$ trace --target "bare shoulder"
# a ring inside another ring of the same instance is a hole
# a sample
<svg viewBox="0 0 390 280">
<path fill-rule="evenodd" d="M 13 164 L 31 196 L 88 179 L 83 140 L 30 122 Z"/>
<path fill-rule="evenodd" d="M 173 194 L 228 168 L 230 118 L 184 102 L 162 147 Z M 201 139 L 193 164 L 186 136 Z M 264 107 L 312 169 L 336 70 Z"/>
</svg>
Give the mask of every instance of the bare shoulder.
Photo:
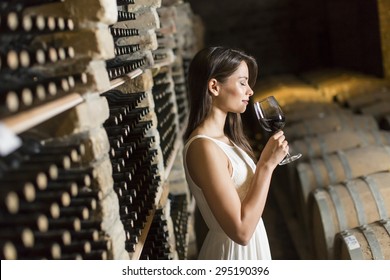
<svg viewBox="0 0 390 280">
<path fill-rule="evenodd" d="M 229 172 L 228 167 L 228 159 L 226 155 L 222 150 L 216 143 L 209 139 L 205 138 L 198 138 L 193 141 L 188 148 L 186 158 L 186 163 L 191 176 L 194 181 L 200 186 L 204 178 L 212 177 L 213 175 L 224 171 Z"/>
<path fill-rule="evenodd" d="M 189 146 L 187 152 L 187 164 L 191 165 L 191 163 L 200 161 L 202 162 L 211 160 L 211 161 L 224 159 L 223 158 L 224 154 L 220 147 L 215 143 L 211 140 L 206 138 L 200 138 L 193 140 L 193 141 Z"/>
</svg>

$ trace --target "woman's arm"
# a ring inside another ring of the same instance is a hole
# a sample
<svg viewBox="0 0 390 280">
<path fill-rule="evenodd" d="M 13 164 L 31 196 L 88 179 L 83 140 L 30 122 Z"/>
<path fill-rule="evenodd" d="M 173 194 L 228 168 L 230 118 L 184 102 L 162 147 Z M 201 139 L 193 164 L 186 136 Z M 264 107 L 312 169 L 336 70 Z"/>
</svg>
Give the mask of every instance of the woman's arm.
<svg viewBox="0 0 390 280">
<path fill-rule="evenodd" d="M 231 178 L 231 170 L 229 170 L 229 160 L 223 151 L 212 141 L 205 139 L 198 139 L 193 142 L 188 149 L 186 159 L 189 172 L 192 179 L 202 190 L 209 206 L 216 219 L 222 228 L 229 237 L 238 244 L 245 245 L 248 243 L 263 212 L 267 197 L 273 171 L 277 165 L 284 157 L 288 150 L 287 143 L 282 132 L 279 132 L 271 137 L 264 149 L 262 154 L 257 164 L 257 168 L 247 194 L 242 204 Z"/>
</svg>

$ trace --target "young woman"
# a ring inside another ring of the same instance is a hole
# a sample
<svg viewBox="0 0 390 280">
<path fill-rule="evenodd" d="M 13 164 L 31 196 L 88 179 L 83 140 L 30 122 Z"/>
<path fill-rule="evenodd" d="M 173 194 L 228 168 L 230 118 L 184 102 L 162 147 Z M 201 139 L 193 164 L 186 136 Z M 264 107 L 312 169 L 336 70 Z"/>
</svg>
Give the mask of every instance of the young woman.
<svg viewBox="0 0 390 280">
<path fill-rule="evenodd" d="M 198 259 L 272 259 L 267 236 L 263 222 L 262 215 L 265 205 L 273 172 L 277 165 L 286 155 L 289 148 L 282 130 L 275 134 L 269 139 L 263 150 L 256 164 L 253 160 L 253 154 L 250 146 L 243 132 L 240 114 L 246 110 L 250 98 L 253 94 L 252 88 L 257 80 L 257 64 L 254 58 L 238 50 L 221 47 L 210 47 L 202 50 L 196 54 L 190 65 L 188 79 L 190 99 L 190 112 L 187 130 L 185 134 L 186 142 L 183 152 L 186 178 L 197 205 L 209 230 L 198 255 Z"/>
</svg>

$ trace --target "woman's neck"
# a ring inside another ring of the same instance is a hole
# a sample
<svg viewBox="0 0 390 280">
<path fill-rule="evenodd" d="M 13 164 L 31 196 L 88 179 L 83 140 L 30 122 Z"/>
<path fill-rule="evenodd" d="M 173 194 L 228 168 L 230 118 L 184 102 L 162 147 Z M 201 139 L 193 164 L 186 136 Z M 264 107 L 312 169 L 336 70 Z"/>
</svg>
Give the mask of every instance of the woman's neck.
<svg viewBox="0 0 390 280">
<path fill-rule="evenodd" d="M 218 139 L 226 138 L 225 137 L 224 130 L 227 114 L 223 112 L 217 110 L 213 110 L 205 119 L 199 127 L 198 126 L 197 133 L 200 134 L 204 134 L 211 137 Z"/>
</svg>

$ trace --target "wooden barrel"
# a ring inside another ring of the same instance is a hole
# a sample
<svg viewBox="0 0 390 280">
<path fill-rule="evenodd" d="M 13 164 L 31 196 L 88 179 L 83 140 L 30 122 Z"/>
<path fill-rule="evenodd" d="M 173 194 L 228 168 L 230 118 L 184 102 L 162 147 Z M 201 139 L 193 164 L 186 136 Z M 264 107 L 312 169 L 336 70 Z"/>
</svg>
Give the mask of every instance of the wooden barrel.
<svg viewBox="0 0 390 280">
<path fill-rule="evenodd" d="M 359 109 L 360 108 L 371 104 L 380 102 L 384 100 L 390 100 L 390 93 L 389 89 L 383 89 L 369 94 L 365 94 L 353 97 L 353 98 L 348 99 L 345 101 L 345 105 L 353 110 Z"/>
<path fill-rule="evenodd" d="M 344 130 L 325 133 L 318 136 L 309 136 L 294 141 L 289 144 L 290 148 L 293 153 L 301 153 L 302 155 L 301 161 L 303 160 L 307 161 L 311 158 L 321 157 L 322 155 L 337 152 L 337 150 L 343 150 L 377 144 L 380 145 L 390 145 L 390 132 L 383 130 L 362 130 L 359 129 L 355 130 Z"/>
<path fill-rule="evenodd" d="M 331 184 L 335 184 L 369 174 L 390 170 L 390 146 L 372 145 L 368 146 L 350 149 L 344 151 L 340 150 L 333 154 L 324 155 L 320 158 L 313 159 L 308 162 L 299 162 L 296 169 L 298 179 L 296 192 L 300 197 L 301 204 L 306 205 L 309 193 L 317 188 L 326 186 Z"/>
<path fill-rule="evenodd" d="M 309 119 L 316 118 L 316 119 L 320 118 L 324 118 L 328 116 L 343 114 L 349 114 L 351 115 L 355 113 L 349 109 L 344 108 L 337 104 L 333 103 L 296 103 L 288 106 L 283 107 L 282 109 L 285 113 L 286 120 L 289 125 L 293 123 L 303 121 Z"/>
<path fill-rule="evenodd" d="M 381 91 L 388 87 L 388 83 L 385 79 L 381 79 L 370 76 L 362 76 L 351 79 L 351 86 L 349 90 L 340 93 L 335 96 L 335 100 L 339 103 L 344 105 L 347 100 L 350 100 L 357 96 L 368 95 L 376 92 Z"/>
<path fill-rule="evenodd" d="M 352 229 L 345 230 L 336 234 L 334 244 L 334 259 L 343 260 L 390 260 L 390 220 L 380 220 L 367 225 L 363 225 Z"/>
<path fill-rule="evenodd" d="M 337 233 L 347 229 L 352 228 L 390 217 L 390 172 L 381 172 L 362 177 L 357 179 L 349 180 L 342 184 L 330 185 L 326 187 L 317 189 L 310 194 L 309 200 L 308 211 L 310 213 L 309 222 L 313 247 L 316 258 L 321 259 L 331 259 L 334 255 L 334 238 Z"/>
<path fill-rule="evenodd" d="M 358 148 L 350 149 L 344 151 L 340 150 L 333 154 L 324 155 L 320 158 L 313 159 L 307 162 L 299 162 L 296 167 L 294 176 L 290 176 L 292 180 L 290 186 L 299 219 L 306 228 L 309 228 L 308 205 L 309 194 L 316 189 L 333 184 L 338 184 L 344 181 L 351 180 L 369 174 L 386 171 L 390 170 L 390 146 L 367 146 Z"/>
<path fill-rule="evenodd" d="M 390 99 L 388 100 L 384 100 L 380 102 L 362 107 L 357 111 L 365 115 L 370 115 L 374 117 L 377 121 L 381 120 L 383 117 L 390 114 Z"/>
<path fill-rule="evenodd" d="M 364 129 L 368 130 L 379 129 L 376 121 L 374 117 L 365 115 L 358 115 L 340 114 L 338 115 L 326 116 L 325 118 L 321 118 L 305 120 L 300 122 L 291 124 L 287 124 L 284 130 L 288 141 L 292 142 L 294 140 L 309 136 L 317 135 L 333 131 L 338 131 L 346 129 L 348 130 Z"/>
</svg>

